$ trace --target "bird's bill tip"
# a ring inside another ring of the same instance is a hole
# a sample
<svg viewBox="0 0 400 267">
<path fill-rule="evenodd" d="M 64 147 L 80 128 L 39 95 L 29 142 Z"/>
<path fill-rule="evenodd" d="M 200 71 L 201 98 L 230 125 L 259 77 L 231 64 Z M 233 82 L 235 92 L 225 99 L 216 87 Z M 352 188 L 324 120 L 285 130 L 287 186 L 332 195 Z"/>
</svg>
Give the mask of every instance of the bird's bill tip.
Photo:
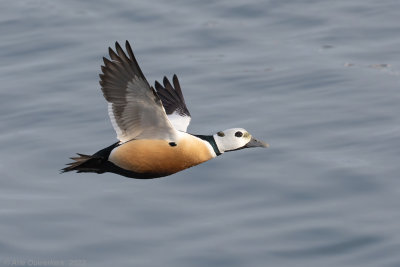
<svg viewBox="0 0 400 267">
<path fill-rule="evenodd" d="M 269 146 L 269 144 L 260 140 L 258 140 L 252 137 L 250 141 L 244 146 L 248 148 L 255 147 L 261 147 L 268 148 Z"/>
</svg>

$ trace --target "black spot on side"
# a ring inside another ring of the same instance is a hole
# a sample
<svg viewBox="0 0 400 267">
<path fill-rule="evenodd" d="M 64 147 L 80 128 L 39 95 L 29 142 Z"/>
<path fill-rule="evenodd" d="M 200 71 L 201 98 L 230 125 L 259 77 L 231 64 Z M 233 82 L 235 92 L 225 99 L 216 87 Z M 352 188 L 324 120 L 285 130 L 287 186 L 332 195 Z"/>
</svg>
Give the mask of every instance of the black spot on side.
<svg viewBox="0 0 400 267">
<path fill-rule="evenodd" d="M 216 134 L 221 137 L 225 136 L 224 132 L 220 131 Z"/>
<path fill-rule="evenodd" d="M 169 145 L 173 147 L 178 145 L 174 142 L 169 142 Z"/>
</svg>

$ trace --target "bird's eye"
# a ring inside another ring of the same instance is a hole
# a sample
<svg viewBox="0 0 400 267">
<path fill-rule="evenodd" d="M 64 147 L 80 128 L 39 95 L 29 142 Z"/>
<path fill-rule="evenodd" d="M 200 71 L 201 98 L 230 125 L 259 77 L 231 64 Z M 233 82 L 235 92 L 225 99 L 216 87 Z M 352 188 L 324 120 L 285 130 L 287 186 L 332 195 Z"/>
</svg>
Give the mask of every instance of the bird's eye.
<svg viewBox="0 0 400 267">
<path fill-rule="evenodd" d="M 225 136 L 225 134 L 221 131 L 220 131 L 216 134 L 221 137 Z"/>
<path fill-rule="evenodd" d="M 242 137 L 243 135 L 244 134 L 240 131 L 237 131 L 235 134 L 236 137 Z"/>
</svg>

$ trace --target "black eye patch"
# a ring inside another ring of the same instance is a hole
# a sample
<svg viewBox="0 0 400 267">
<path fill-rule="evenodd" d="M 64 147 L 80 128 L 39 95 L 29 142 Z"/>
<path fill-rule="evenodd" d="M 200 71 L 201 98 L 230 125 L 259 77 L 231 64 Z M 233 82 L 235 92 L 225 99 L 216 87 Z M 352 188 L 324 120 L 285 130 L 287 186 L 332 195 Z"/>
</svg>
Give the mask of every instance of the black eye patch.
<svg viewBox="0 0 400 267">
<path fill-rule="evenodd" d="M 225 134 L 221 131 L 220 131 L 216 134 L 221 137 L 225 136 Z"/>
<path fill-rule="evenodd" d="M 236 137 L 242 137 L 243 135 L 244 134 L 240 131 L 237 131 L 235 134 Z"/>
</svg>

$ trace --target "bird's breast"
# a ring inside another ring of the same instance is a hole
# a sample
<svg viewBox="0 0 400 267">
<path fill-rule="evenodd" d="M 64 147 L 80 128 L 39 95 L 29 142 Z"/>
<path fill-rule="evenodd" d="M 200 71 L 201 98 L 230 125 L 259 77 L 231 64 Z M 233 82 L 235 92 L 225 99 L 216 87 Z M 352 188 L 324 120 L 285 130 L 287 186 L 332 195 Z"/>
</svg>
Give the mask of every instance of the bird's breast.
<svg viewBox="0 0 400 267">
<path fill-rule="evenodd" d="M 176 142 L 170 144 L 167 140 L 153 140 L 149 139 L 133 140 L 116 147 L 111 153 L 108 160 L 119 167 L 129 171 L 163 176 L 172 174 L 190 167 L 197 165 L 214 157 L 208 145 L 202 140 L 193 136 L 183 138 Z"/>
</svg>

